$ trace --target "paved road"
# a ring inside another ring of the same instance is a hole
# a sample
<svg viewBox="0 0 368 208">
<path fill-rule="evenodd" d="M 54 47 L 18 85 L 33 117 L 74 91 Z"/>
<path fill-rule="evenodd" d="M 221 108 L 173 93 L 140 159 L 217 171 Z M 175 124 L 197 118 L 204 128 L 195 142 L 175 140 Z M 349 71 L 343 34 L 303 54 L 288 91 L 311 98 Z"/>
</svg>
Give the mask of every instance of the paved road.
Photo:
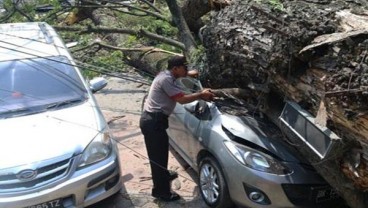
<svg viewBox="0 0 368 208">
<path fill-rule="evenodd" d="M 179 178 L 172 182 L 172 189 L 182 196 L 181 200 L 174 202 L 161 202 L 156 200 L 150 195 L 152 184 L 150 177 L 150 171 L 143 138 L 139 128 L 138 123 L 141 111 L 141 102 L 143 97 L 148 90 L 148 86 L 117 78 L 109 78 L 109 85 L 103 90 L 95 94 L 97 100 L 107 120 L 115 138 L 118 143 L 120 157 L 123 183 L 123 187 L 120 192 L 109 198 L 89 207 L 90 208 L 152 208 L 158 207 L 162 208 L 179 207 L 207 207 L 199 195 L 197 186 L 195 182 L 197 180 L 195 172 L 172 150 L 170 152 L 169 165 L 169 169 L 176 170 L 179 174 Z"/>
</svg>

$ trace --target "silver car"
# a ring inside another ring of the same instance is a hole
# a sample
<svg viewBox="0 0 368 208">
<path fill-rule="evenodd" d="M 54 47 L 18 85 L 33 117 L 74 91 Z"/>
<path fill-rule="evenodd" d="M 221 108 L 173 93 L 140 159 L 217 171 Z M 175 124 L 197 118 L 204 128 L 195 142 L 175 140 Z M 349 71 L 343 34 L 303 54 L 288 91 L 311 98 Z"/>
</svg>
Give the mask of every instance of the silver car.
<svg viewBox="0 0 368 208">
<path fill-rule="evenodd" d="M 337 194 L 306 161 L 290 145 L 286 144 L 279 129 L 275 126 L 261 113 L 251 112 L 240 103 L 230 99 L 217 99 L 213 102 L 196 101 L 182 105 L 178 103 L 169 119 L 169 127 L 168 131 L 171 146 L 199 173 L 199 187 L 202 197 L 208 206 L 222 208 L 235 205 L 254 208 L 259 207 L 285 208 L 290 207 L 335 207 L 329 203 L 338 198 Z M 188 94 L 202 89 L 200 83 L 195 79 L 187 77 L 176 80 Z"/>
<path fill-rule="evenodd" d="M 94 79 L 88 84 L 84 79 L 64 44 L 52 27 L 45 23 L 12 23 L 0 25 L 0 164 L 0 208 L 77 208 L 85 207 L 108 197 L 119 191 L 121 187 L 120 167 L 116 144 L 110 135 L 108 126 L 100 110 L 92 93 L 101 89 L 107 84 L 103 78 Z"/>
</svg>

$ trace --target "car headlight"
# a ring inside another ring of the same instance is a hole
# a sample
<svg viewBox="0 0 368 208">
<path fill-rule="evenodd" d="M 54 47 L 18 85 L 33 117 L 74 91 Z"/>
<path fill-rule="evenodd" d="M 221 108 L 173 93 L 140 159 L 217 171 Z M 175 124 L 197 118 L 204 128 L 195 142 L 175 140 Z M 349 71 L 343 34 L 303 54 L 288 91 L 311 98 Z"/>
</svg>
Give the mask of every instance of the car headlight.
<svg viewBox="0 0 368 208">
<path fill-rule="evenodd" d="M 83 167 L 97 162 L 102 160 L 109 156 L 112 150 L 112 144 L 110 134 L 107 132 L 102 132 L 104 133 L 99 133 L 87 147 L 84 151 L 81 157 L 81 161 L 80 162 L 79 167 Z"/>
<path fill-rule="evenodd" d="M 249 147 L 234 143 L 234 142 L 229 141 L 225 141 L 224 143 L 227 148 L 236 159 L 241 163 L 246 166 L 259 171 L 271 173 L 280 175 L 284 175 L 292 172 L 286 167 L 278 160 L 269 155 L 257 150 L 253 149 Z"/>
</svg>

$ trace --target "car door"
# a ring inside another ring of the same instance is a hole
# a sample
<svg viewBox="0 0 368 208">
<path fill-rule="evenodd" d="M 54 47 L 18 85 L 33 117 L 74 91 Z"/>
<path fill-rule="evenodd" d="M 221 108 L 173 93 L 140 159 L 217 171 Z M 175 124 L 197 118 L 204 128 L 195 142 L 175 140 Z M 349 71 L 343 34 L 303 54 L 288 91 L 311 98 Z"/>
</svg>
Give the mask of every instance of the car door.
<svg viewBox="0 0 368 208">
<path fill-rule="evenodd" d="M 198 105 L 199 101 L 194 101 L 187 104 L 181 104 L 177 103 L 175 108 L 169 119 L 169 126 L 168 133 L 170 137 L 170 141 L 171 145 L 175 148 L 188 163 L 191 164 L 195 161 L 196 153 L 198 149 L 198 129 L 200 125 L 200 120 L 195 115 L 195 111 Z M 188 77 L 177 79 L 179 85 L 180 85 L 185 93 L 190 93 L 198 91 L 203 89 L 198 80 Z"/>
<path fill-rule="evenodd" d="M 204 140 L 208 138 L 209 132 L 211 129 L 211 119 L 212 117 L 208 103 L 202 100 L 200 100 L 195 103 L 194 112 L 193 110 L 189 110 L 188 106 L 184 106 L 184 107 L 190 115 L 187 116 L 188 122 L 190 122 L 190 124 L 188 124 L 188 129 L 192 130 L 193 128 L 193 131 L 191 131 L 193 139 L 188 140 L 187 145 L 187 149 L 186 151 L 191 159 L 195 161 L 200 150 L 204 148 L 203 145 Z"/>
</svg>

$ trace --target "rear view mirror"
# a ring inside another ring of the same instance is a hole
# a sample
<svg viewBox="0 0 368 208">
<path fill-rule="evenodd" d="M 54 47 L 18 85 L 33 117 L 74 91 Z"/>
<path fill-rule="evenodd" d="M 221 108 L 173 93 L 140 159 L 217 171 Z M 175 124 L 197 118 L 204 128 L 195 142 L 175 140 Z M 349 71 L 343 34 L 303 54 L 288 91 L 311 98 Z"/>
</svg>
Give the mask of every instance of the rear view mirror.
<svg viewBox="0 0 368 208">
<path fill-rule="evenodd" d="M 98 78 L 93 78 L 95 79 L 90 80 L 89 85 L 90 83 L 90 88 L 92 92 L 93 93 L 94 93 L 104 88 L 107 84 L 107 80 L 105 78 L 101 77 L 96 77 Z"/>
</svg>

